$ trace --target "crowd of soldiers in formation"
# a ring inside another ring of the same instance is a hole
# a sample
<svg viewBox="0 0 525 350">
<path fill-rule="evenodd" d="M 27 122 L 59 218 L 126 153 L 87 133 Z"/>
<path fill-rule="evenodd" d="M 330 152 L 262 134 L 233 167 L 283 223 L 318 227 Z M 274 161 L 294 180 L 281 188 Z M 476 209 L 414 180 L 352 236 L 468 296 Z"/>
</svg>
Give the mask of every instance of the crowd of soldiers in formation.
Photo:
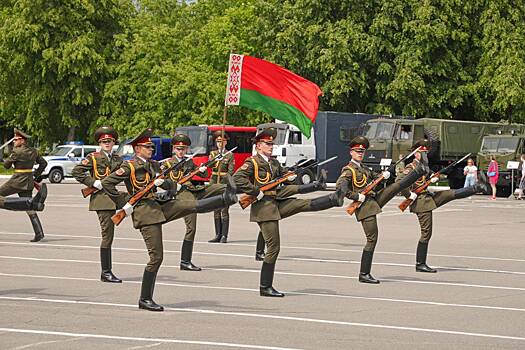
<svg viewBox="0 0 525 350">
<path fill-rule="evenodd" d="M 361 259 L 359 282 L 375 284 L 381 283 L 371 275 L 373 256 L 378 237 L 377 214 L 398 193 L 402 194 L 419 221 L 421 232 L 416 252 L 416 271 L 427 273 L 437 272 L 426 263 L 428 246 L 432 233 L 432 211 L 448 202 L 487 190 L 487 182 L 483 175 L 475 185 L 460 189 L 431 193 L 427 185 L 439 181 L 439 177 L 429 172 L 427 156 L 429 145 L 425 139 L 413 144 L 413 160 L 404 169 L 396 181 L 385 186 L 375 186 L 390 178 L 390 171 L 375 172 L 361 164 L 370 142 L 363 136 L 355 137 L 349 144 L 350 161 L 342 170 L 334 192 L 311 199 L 299 199 L 292 196 L 326 189 L 326 175 L 322 170 L 318 179 L 310 184 L 293 185 L 296 173 L 287 171 L 272 155 L 273 145 L 277 130 L 270 128 L 259 131 L 253 139 L 256 153 L 250 157 L 234 172 L 234 156 L 227 151 L 228 135 L 218 130 L 214 135 L 216 150 L 212 152 L 208 164 L 197 166 L 185 155 L 192 141 L 185 135 L 177 134 L 172 138 L 173 157 L 161 162 L 152 160 L 154 149 L 152 129 L 147 129 L 128 142 L 134 149 L 134 158 L 124 162 L 112 149 L 119 137 L 113 127 L 104 126 L 95 130 L 94 137 L 100 145 L 101 151 L 89 155 L 72 170 L 74 178 L 91 190 L 89 210 L 98 214 L 102 239 L 100 247 L 101 281 L 112 283 L 123 282 L 112 273 L 111 250 L 117 216 L 132 218 L 134 228 L 140 231 L 148 251 L 149 260 L 144 270 L 138 308 L 153 311 L 163 311 L 163 307 L 153 300 L 155 280 L 163 259 L 162 224 L 184 217 L 186 232 L 182 245 L 180 270 L 201 271 L 191 262 L 198 213 L 214 212 L 215 236 L 209 243 L 227 242 L 229 227 L 229 207 L 238 202 L 237 194 L 241 194 L 241 203 L 250 203 L 250 221 L 258 223 L 259 229 L 256 251 L 256 260 L 262 261 L 260 277 L 260 295 L 266 297 L 281 297 L 285 295 L 273 287 L 274 271 L 280 248 L 279 220 L 302 212 L 319 211 L 342 206 L 345 197 L 351 200 L 356 219 L 361 223 L 366 239 Z M 41 175 L 47 164 L 35 149 L 26 144 L 30 136 L 15 128 L 14 149 L 5 162 L 5 168 L 14 167 L 14 175 L 0 187 L 0 209 L 26 211 L 34 228 L 35 235 L 31 242 L 38 242 L 45 236 L 36 212 L 43 210 L 47 192 L 46 185 L 41 182 Z M 191 177 L 197 174 L 205 176 L 210 166 L 212 172 L 209 185 L 193 183 Z M 124 181 L 127 192 L 120 192 L 116 186 Z M 32 197 L 33 187 L 39 191 Z M 9 196 L 17 193 L 19 198 Z M 33 171 L 35 162 L 39 166 Z"/>
</svg>

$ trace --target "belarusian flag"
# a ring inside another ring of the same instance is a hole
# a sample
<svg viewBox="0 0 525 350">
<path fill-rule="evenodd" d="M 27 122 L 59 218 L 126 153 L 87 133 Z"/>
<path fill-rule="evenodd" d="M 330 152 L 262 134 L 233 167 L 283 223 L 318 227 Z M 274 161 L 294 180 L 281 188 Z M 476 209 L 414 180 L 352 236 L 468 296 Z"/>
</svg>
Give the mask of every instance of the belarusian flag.
<svg viewBox="0 0 525 350">
<path fill-rule="evenodd" d="M 267 61 L 244 55 L 231 54 L 230 58 L 225 105 L 240 105 L 247 108 L 265 112 L 277 119 L 285 121 L 298 127 L 305 136 L 310 137 L 312 127 L 317 115 L 319 103 L 318 97 L 323 94 L 319 87 L 314 83 L 305 79 L 282 67 Z"/>
</svg>

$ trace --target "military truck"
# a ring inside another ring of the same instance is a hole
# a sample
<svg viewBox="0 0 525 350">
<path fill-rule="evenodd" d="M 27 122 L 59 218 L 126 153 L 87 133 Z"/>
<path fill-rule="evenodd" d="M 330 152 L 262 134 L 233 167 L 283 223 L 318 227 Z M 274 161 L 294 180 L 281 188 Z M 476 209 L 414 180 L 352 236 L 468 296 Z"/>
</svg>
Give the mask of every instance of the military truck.
<svg viewBox="0 0 525 350">
<path fill-rule="evenodd" d="M 512 187 L 517 188 L 521 173 L 514 169 L 514 186 L 512 186 L 512 171 L 506 168 L 508 161 L 520 161 L 521 154 L 525 154 L 525 127 L 523 127 L 511 130 L 510 134 L 500 134 L 488 135 L 483 138 L 482 144 L 479 152 L 477 155 L 477 163 L 479 169 L 486 171 L 492 155 L 495 156 L 499 167 L 499 176 L 497 186 L 497 196 L 507 197 L 512 194 Z"/>
<path fill-rule="evenodd" d="M 508 133 L 512 129 L 519 128 L 523 126 L 499 123 L 422 118 L 417 120 L 395 119 L 373 119 L 366 122 L 362 133 L 370 140 L 370 147 L 364 158 L 364 163 L 376 170 L 380 168 L 380 162 L 382 158 L 389 158 L 396 162 L 400 154 L 408 154 L 414 141 L 424 138 L 430 140 L 431 148 L 428 155 L 431 170 L 437 171 L 468 153 L 472 153 L 474 159 L 479 151 L 484 135 L 499 133 Z M 463 163 L 458 165 L 448 173 L 449 184 L 451 188 L 459 188 L 463 186 L 464 182 L 463 168 L 465 164 Z"/>
</svg>

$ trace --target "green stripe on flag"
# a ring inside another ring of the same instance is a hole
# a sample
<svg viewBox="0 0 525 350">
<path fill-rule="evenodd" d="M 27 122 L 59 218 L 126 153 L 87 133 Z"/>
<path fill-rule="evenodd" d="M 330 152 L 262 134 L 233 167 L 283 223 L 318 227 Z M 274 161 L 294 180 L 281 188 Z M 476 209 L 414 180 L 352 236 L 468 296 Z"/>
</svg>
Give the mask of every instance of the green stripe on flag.
<svg viewBox="0 0 525 350">
<path fill-rule="evenodd" d="M 311 134 L 312 122 L 305 114 L 296 108 L 282 101 L 264 95 L 254 90 L 241 89 L 240 100 L 240 105 L 250 109 L 252 109 L 267 113 L 276 119 L 282 120 L 294 125 L 307 137 L 310 138 Z"/>
</svg>

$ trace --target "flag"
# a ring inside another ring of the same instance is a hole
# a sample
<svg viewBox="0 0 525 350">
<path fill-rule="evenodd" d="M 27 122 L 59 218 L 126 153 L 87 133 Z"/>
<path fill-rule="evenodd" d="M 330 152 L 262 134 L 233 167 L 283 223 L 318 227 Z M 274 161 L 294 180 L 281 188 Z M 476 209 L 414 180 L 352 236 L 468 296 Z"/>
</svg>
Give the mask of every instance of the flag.
<svg viewBox="0 0 525 350">
<path fill-rule="evenodd" d="M 225 105 L 239 105 L 251 109 L 267 113 L 277 119 L 285 121 L 298 127 L 301 132 L 309 138 L 311 134 L 311 129 L 317 115 L 319 103 L 318 97 L 323 94 L 317 85 L 280 66 L 264 60 L 249 56 L 236 54 L 230 54 L 227 87 Z"/>
</svg>

